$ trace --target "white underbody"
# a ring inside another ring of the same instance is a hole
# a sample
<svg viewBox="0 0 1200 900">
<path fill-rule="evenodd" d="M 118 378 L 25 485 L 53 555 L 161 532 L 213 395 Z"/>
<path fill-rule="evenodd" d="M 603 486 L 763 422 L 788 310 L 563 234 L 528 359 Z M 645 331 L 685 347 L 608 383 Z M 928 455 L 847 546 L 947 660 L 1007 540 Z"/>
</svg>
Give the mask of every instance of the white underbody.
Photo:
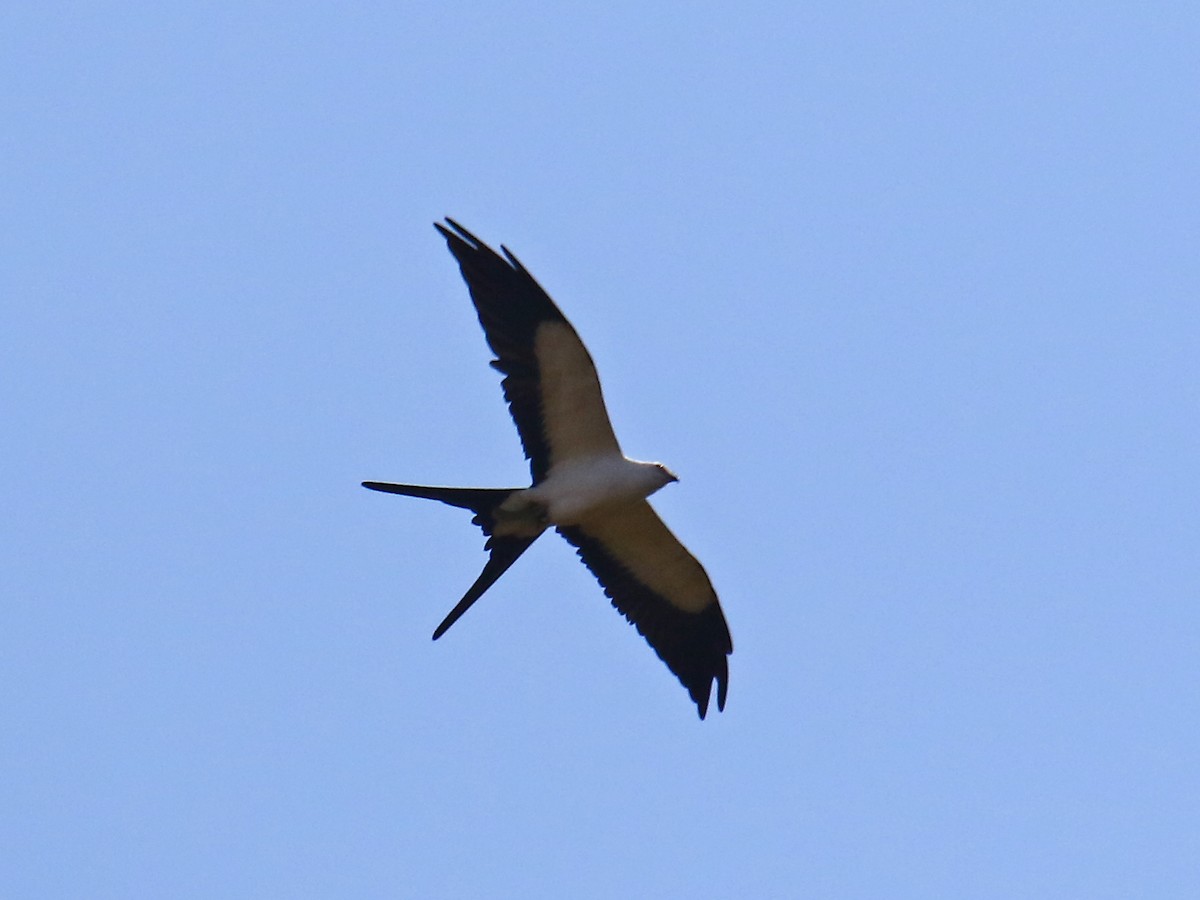
<svg viewBox="0 0 1200 900">
<path fill-rule="evenodd" d="M 539 484 L 511 495 L 496 511 L 497 534 L 528 534 L 552 526 L 570 526 L 583 524 L 589 520 L 641 501 L 675 478 L 658 464 L 631 460 L 621 455 L 604 455 L 577 459 L 552 467 L 546 478 Z"/>
</svg>

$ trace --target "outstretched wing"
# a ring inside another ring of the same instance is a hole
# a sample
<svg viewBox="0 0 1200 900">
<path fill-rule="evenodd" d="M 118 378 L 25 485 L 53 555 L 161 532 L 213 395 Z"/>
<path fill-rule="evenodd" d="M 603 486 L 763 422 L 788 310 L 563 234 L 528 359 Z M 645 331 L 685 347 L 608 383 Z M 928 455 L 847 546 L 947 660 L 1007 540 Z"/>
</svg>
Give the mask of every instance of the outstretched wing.
<svg viewBox="0 0 1200 900">
<path fill-rule="evenodd" d="M 633 624 L 689 692 L 703 720 L 707 711 L 713 680 L 717 680 L 717 707 L 723 711 L 728 687 L 728 656 L 732 651 L 731 636 L 716 595 L 704 569 L 671 532 L 647 502 L 643 501 L 614 513 L 591 519 L 578 526 L 560 527 L 559 532 L 578 549 L 578 555 L 597 578 L 615 607 Z"/>
<path fill-rule="evenodd" d="M 448 218 L 445 225 L 435 223 L 459 264 L 488 343 L 497 356 L 491 365 L 504 374 L 502 387 L 528 459 L 534 484 L 543 480 L 552 466 L 583 456 L 621 453 L 607 414 L 594 364 L 575 331 L 548 295 L 507 248 L 501 247 L 503 258 L 460 225 Z"/>
</svg>

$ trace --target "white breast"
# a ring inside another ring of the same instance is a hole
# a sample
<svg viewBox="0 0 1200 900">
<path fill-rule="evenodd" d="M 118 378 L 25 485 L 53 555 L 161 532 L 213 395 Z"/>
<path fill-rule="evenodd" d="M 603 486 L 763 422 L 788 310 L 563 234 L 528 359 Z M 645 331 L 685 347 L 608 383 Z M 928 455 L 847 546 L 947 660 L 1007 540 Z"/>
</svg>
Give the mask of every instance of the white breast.
<svg viewBox="0 0 1200 900">
<path fill-rule="evenodd" d="M 592 515 L 642 500 L 662 485 L 660 478 L 653 466 L 633 461 L 618 455 L 606 455 L 573 460 L 561 466 L 553 467 L 544 481 L 523 493 L 544 506 L 549 523 L 556 525 L 577 525 Z"/>
</svg>

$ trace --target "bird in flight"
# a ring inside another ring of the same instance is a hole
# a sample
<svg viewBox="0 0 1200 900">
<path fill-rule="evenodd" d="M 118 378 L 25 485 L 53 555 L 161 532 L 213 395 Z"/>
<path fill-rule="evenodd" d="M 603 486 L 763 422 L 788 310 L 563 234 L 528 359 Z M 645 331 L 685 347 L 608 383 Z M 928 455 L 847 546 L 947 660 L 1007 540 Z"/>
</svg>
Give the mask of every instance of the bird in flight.
<svg viewBox="0 0 1200 900">
<path fill-rule="evenodd" d="M 547 529 L 553 527 L 573 545 L 612 603 L 635 627 L 688 691 L 703 720 L 716 679 L 718 710 L 725 707 L 732 640 L 718 599 L 705 570 L 664 524 L 645 498 L 678 478 L 662 464 L 629 459 L 622 453 L 608 416 L 593 361 L 571 324 L 516 257 L 502 246 L 503 257 L 450 218 L 435 224 L 461 268 L 487 341 L 497 358 L 490 364 L 503 374 L 502 389 L 531 468 L 532 485 L 526 488 L 459 488 L 364 482 L 372 490 L 435 500 L 474 512 L 473 522 L 484 531 L 489 557 L 480 575 L 433 633 L 434 641 L 443 635 Z"/>
</svg>

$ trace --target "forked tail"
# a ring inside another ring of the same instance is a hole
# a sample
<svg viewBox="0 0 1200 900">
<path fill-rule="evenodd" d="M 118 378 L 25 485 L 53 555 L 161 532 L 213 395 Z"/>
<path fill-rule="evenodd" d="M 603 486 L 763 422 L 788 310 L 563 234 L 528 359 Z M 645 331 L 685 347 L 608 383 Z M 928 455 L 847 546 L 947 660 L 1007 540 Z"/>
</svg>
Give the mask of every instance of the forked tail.
<svg viewBox="0 0 1200 900">
<path fill-rule="evenodd" d="M 374 482 L 363 482 L 364 487 L 378 491 L 434 500 L 453 506 L 470 510 L 475 513 L 474 523 L 482 528 L 485 534 L 491 537 L 495 523 L 494 510 L 518 489 L 463 488 L 425 486 Z"/>
<path fill-rule="evenodd" d="M 490 553 L 489 559 L 475 582 L 433 633 L 433 640 L 437 639 L 467 611 L 540 535 L 495 535 L 494 531 L 496 523 L 495 512 L 508 496 L 520 489 L 455 488 L 371 482 L 362 482 L 364 487 L 378 491 L 434 500 L 453 506 L 470 510 L 475 514 L 472 522 L 480 527 L 487 536 L 485 547 Z"/>
</svg>

